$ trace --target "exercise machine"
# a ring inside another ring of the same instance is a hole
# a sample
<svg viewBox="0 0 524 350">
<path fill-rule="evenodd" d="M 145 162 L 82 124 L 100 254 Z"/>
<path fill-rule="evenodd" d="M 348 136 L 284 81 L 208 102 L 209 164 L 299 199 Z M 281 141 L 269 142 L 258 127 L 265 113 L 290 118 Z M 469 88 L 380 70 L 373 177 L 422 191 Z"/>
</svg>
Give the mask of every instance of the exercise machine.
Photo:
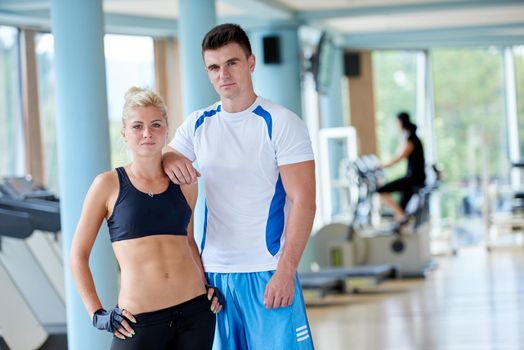
<svg viewBox="0 0 524 350">
<path fill-rule="evenodd" d="M 58 199 L 42 188 L 35 188 L 29 178 L 6 178 L 0 185 L 0 283 L 1 287 L 0 292 L 0 326 L 2 342 L 12 349 L 67 349 L 65 301 L 64 294 L 63 269 L 60 242 L 60 216 Z"/>
<path fill-rule="evenodd" d="M 379 203 L 376 190 L 383 180 L 383 173 L 380 168 L 378 158 L 372 154 L 355 159 L 349 166 L 347 170 L 348 176 L 350 186 L 357 188 L 358 197 L 353 199 L 356 203 L 351 221 L 347 222 L 335 222 L 324 226 L 315 237 L 315 258 L 320 266 L 359 266 L 372 271 L 373 266 L 394 266 L 399 277 L 424 277 L 427 271 L 435 266 L 430 253 L 430 235 L 429 202 L 430 195 L 438 186 L 438 176 L 427 176 L 436 179 L 423 187 L 414 189 L 414 193 L 406 210 L 411 220 L 403 226 L 391 221 L 384 221 L 379 212 Z M 428 172 L 436 171 L 436 167 L 431 167 Z M 382 279 L 376 278 L 377 284 Z"/>
<path fill-rule="evenodd" d="M 313 250 L 313 261 L 310 265 L 311 271 L 304 271 L 299 274 L 301 284 L 306 300 L 319 300 L 329 294 L 336 293 L 359 293 L 364 292 L 379 285 L 387 279 L 399 277 L 398 267 L 393 264 L 362 265 L 357 266 L 353 258 L 354 244 L 347 239 L 350 233 L 347 224 L 335 223 L 324 226 L 309 242 Z"/>
<path fill-rule="evenodd" d="M 414 187 L 412 196 L 405 210 L 410 220 L 402 225 L 396 222 L 389 221 L 382 224 L 361 225 L 353 228 L 353 238 L 358 248 L 358 256 L 354 259 L 360 264 L 372 264 L 391 263 L 398 266 L 402 277 L 424 277 L 427 271 L 435 266 L 431 256 L 430 247 L 430 235 L 431 229 L 430 225 L 429 206 L 431 193 L 437 189 L 440 176 L 436 166 L 430 166 L 426 170 L 428 180 L 424 186 Z M 381 182 L 382 173 L 379 167 L 378 158 L 373 156 L 362 159 L 365 167 L 358 164 L 366 185 L 370 186 L 370 192 L 372 197 Z M 373 200 L 368 197 L 367 201 Z"/>
<path fill-rule="evenodd" d="M 308 244 L 306 256 L 314 256 L 310 262 L 306 257 L 300 265 L 306 267 L 301 269 L 299 276 L 306 300 L 318 300 L 330 293 L 363 292 L 368 288 L 377 286 L 388 278 L 398 278 L 398 269 L 396 265 L 388 263 L 356 266 L 353 258 L 352 227 L 351 222 L 357 222 L 361 224 L 367 223 L 371 213 L 371 208 L 368 202 L 364 198 L 370 198 L 369 186 L 359 182 L 362 178 L 359 173 L 358 163 L 364 167 L 363 159 L 358 159 L 354 161 L 345 158 L 340 161 L 338 169 L 339 174 L 344 174 L 335 181 L 335 187 L 339 190 L 338 194 L 348 202 L 344 204 L 344 209 L 351 209 L 343 214 L 335 216 L 340 220 L 346 219 L 346 221 L 326 225 L 312 235 Z M 325 192 L 330 190 L 328 184 L 324 184 Z M 329 174 L 323 175 L 330 178 Z"/>
</svg>

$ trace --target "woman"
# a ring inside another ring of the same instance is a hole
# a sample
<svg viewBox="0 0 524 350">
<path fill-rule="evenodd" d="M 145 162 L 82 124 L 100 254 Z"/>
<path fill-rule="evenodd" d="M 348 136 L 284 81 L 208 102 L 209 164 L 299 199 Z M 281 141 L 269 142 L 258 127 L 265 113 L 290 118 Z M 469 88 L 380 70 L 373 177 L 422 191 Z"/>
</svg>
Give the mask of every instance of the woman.
<svg viewBox="0 0 524 350">
<path fill-rule="evenodd" d="M 411 122 L 409 114 L 405 112 L 402 112 L 397 115 L 397 119 L 399 127 L 404 133 L 405 141 L 398 155 L 390 161 L 382 165 L 382 169 L 393 165 L 404 159 L 408 160 L 406 175 L 382 186 L 377 190 L 380 194 L 381 199 L 392 209 L 396 220 L 402 223 L 407 221 L 405 210 L 408 202 L 417 189 L 424 186 L 425 180 L 425 167 L 424 152 L 422 144 L 416 133 L 417 126 Z M 392 192 L 401 192 L 400 204 L 394 201 L 390 194 Z"/>
<path fill-rule="evenodd" d="M 71 259 L 71 270 L 81 297 L 95 327 L 106 330 L 114 334 L 112 349 L 211 349 L 214 335 L 215 315 L 221 308 L 216 297 L 210 302 L 214 290 L 210 287 L 206 296 L 205 278 L 200 258 L 193 235 L 193 218 L 192 214 L 197 196 L 197 185 L 178 186 L 172 183 L 162 169 L 162 148 L 166 145 L 168 134 L 168 124 L 166 107 L 161 97 L 151 91 L 132 87 L 126 94 L 122 120 L 123 124 L 121 133 L 132 154 L 132 163 L 124 167 L 98 175 L 94 180 L 86 196 L 78 226 L 72 242 Z M 120 266 L 121 278 L 118 306 L 112 310 L 106 311 L 98 298 L 89 265 L 89 256 L 101 224 L 106 219 L 114 253 Z"/>
</svg>

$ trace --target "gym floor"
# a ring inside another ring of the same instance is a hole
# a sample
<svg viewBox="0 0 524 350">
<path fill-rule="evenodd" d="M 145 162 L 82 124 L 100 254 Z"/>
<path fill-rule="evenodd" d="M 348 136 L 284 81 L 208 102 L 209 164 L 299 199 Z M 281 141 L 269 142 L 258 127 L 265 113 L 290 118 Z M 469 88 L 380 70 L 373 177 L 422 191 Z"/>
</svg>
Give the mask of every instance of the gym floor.
<svg viewBox="0 0 524 350">
<path fill-rule="evenodd" d="M 387 282 L 369 293 L 335 296 L 328 296 L 321 305 L 309 306 L 307 310 L 317 350 L 445 350 L 503 350 L 524 349 L 524 248 L 520 246 L 494 248 L 489 254 L 484 247 L 461 249 L 457 256 L 447 256 L 436 258 L 439 267 L 430 273 L 425 280 L 403 280 Z"/>
</svg>

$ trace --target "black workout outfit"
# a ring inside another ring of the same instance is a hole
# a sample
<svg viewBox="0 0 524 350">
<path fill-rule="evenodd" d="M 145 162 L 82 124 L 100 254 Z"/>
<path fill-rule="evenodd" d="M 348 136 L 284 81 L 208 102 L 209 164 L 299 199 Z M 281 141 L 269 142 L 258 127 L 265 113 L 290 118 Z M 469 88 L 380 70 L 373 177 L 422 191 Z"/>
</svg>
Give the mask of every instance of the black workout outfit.
<svg viewBox="0 0 524 350">
<path fill-rule="evenodd" d="M 213 344 L 215 325 L 215 315 L 210 309 L 210 302 L 205 294 L 188 301 L 171 307 L 151 312 L 142 313 L 134 315 L 137 323 L 128 322 L 136 333 L 132 338 L 120 339 L 114 336 L 111 350 L 140 350 L 189 349 L 200 350 L 211 349 Z"/>
<path fill-rule="evenodd" d="M 426 177 L 425 174 L 425 163 L 423 147 L 421 142 L 415 132 L 408 133 L 407 141 L 411 142 L 414 147 L 408 158 L 407 171 L 405 177 L 394 180 L 378 188 L 377 192 L 382 193 L 401 192 L 400 205 L 404 211 L 410 199 L 416 191 L 424 186 Z"/>
<path fill-rule="evenodd" d="M 127 321 L 136 333 L 132 338 L 120 339 L 114 336 L 111 350 L 152 350 L 211 349 L 214 337 L 216 316 L 210 309 L 211 303 L 207 298 L 207 294 L 203 294 L 185 302 L 170 307 L 155 311 L 142 313 L 135 315 L 136 323 Z M 187 228 L 191 215 L 191 210 L 179 186 L 170 181 L 167 190 L 159 194 L 151 195 L 140 191 L 133 186 L 124 168 L 117 168 L 120 190 L 112 215 L 107 221 L 110 237 L 112 242 L 158 234 L 187 235 Z"/>
<path fill-rule="evenodd" d="M 120 187 L 119 193 L 112 214 L 107 221 L 111 242 L 159 234 L 180 235 L 187 235 L 187 229 L 191 216 L 192 212 L 179 186 L 170 181 L 167 189 L 162 193 L 151 195 L 140 191 L 133 186 L 124 168 L 121 167 L 116 169 L 118 175 Z"/>
</svg>

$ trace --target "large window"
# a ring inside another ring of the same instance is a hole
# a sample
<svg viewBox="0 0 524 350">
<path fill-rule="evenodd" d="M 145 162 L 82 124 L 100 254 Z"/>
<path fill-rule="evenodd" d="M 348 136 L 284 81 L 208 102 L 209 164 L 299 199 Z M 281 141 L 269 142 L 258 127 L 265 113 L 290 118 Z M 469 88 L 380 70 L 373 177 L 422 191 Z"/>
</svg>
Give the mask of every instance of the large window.
<svg viewBox="0 0 524 350">
<path fill-rule="evenodd" d="M 153 39 L 149 37 L 128 36 L 118 35 L 105 35 L 105 42 L 106 68 L 108 99 L 108 104 L 110 131 L 111 153 L 111 161 L 113 167 L 121 166 L 129 162 L 130 158 L 126 147 L 121 137 L 120 132 L 122 125 L 121 117 L 125 91 L 132 86 L 145 87 L 154 89 L 155 85 L 154 76 L 155 76 Z"/>
<path fill-rule="evenodd" d="M 488 183 L 500 185 L 509 184 L 509 166 L 504 90 L 503 58 L 502 51 L 495 49 L 463 49 L 445 50 L 433 50 L 431 56 L 433 66 L 435 109 L 435 126 L 438 159 L 444 166 L 444 184 L 440 187 L 442 216 L 452 222 L 460 243 L 466 244 L 478 242 L 484 237 L 485 232 L 482 218 L 482 208 L 487 186 Z"/>
<path fill-rule="evenodd" d="M 498 49 L 440 49 L 432 50 L 429 57 L 432 67 L 435 112 L 434 127 L 437 160 L 444 167 L 443 182 L 439 191 L 442 218 L 453 227 L 461 244 L 476 243 L 483 239 L 485 234 L 482 212 L 485 198 L 484 194 L 492 185 L 503 186 L 508 185 L 510 169 L 508 150 L 504 86 L 503 53 Z M 421 116 L 416 115 L 417 105 L 417 77 L 417 52 L 383 51 L 373 53 L 373 59 L 376 101 L 377 131 L 380 159 L 389 159 L 394 156 L 400 139 L 394 116 L 400 110 L 409 111 L 416 122 Z M 519 89 L 519 116 L 524 121 L 524 51 L 516 47 L 515 54 L 517 69 L 517 85 Z M 403 174 L 404 168 L 400 166 L 387 172 L 389 178 Z M 505 209 L 505 201 L 496 201 L 491 205 L 493 210 Z M 520 128 L 524 131 L 523 121 Z M 523 131 L 520 138 L 524 140 Z"/>
<path fill-rule="evenodd" d="M 35 37 L 35 45 L 37 64 L 38 89 L 39 97 L 40 119 L 42 135 L 43 152 L 46 183 L 48 189 L 55 193 L 59 193 L 58 180 L 58 156 L 56 146 L 55 98 L 55 94 L 54 90 L 55 86 L 54 79 L 55 79 L 53 49 L 53 36 L 50 34 L 37 34 Z"/>
<path fill-rule="evenodd" d="M 112 167 L 123 165 L 130 160 L 120 135 L 121 123 L 121 114 L 125 91 L 132 86 L 154 88 L 154 55 L 152 38 L 144 37 L 117 35 L 105 35 L 106 72 L 111 153 Z M 58 194 L 58 169 L 56 133 L 55 98 L 54 91 L 55 87 L 53 61 L 53 36 L 49 34 L 37 34 L 35 41 L 37 56 L 39 98 L 44 147 L 45 169 L 48 187 Z"/>
<path fill-rule="evenodd" d="M 521 158 L 524 158 L 524 46 L 518 46 L 513 49 L 514 53 L 515 70 L 516 78 L 517 100 L 517 104 L 519 127 L 519 136 L 520 154 Z"/>
<path fill-rule="evenodd" d="M 0 132 L 0 177 L 7 176 L 19 176 L 25 174 L 25 160 L 23 118 L 21 112 L 19 54 L 19 37 L 18 30 L 10 27 L 0 26 Z"/>
<path fill-rule="evenodd" d="M 397 124 L 397 120 L 396 115 L 401 111 L 405 111 L 411 114 L 413 122 L 417 121 L 416 109 L 417 101 L 417 52 L 403 51 L 379 51 L 373 53 L 373 76 L 374 76 L 377 135 L 379 158 L 384 161 L 388 161 L 396 155 L 399 149 L 402 138 L 400 129 Z M 388 180 L 405 175 L 405 162 L 387 171 Z"/>
</svg>

